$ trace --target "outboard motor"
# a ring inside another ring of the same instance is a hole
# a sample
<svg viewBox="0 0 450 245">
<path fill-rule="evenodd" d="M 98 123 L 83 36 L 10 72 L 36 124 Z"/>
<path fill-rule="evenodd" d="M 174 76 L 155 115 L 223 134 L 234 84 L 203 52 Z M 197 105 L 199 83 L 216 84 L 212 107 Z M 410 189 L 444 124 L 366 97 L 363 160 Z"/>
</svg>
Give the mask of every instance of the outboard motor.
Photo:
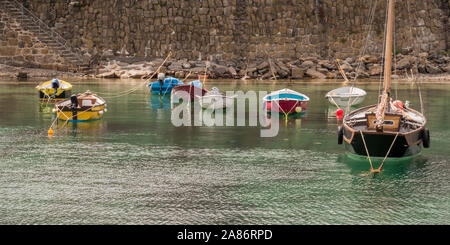
<svg viewBox="0 0 450 245">
<path fill-rule="evenodd" d="M 59 80 L 55 78 L 55 79 L 52 80 L 52 87 L 54 90 L 53 96 L 55 97 L 57 92 L 57 90 L 60 86 L 60 84 Z"/>
<path fill-rule="evenodd" d="M 70 99 L 71 99 L 72 106 L 73 108 L 77 108 L 78 106 L 78 100 L 76 95 L 72 95 Z"/>
<path fill-rule="evenodd" d="M 72 95 L 70 99 L 71 99 L 72 109 L 71 107 L 72 113 L 72 120 L 76 120 L 78 119 L 77 116 L 78 100 L 77 96 L 76 95 Z"/>
<path fill-rule="evenodd" d="M 162 90 L 165 78 L 165 74 L 163 73 L 159 73 L 158 76 L 158 81 L 160 85 L 160 95 L 162 95 Z"/>
</svg>

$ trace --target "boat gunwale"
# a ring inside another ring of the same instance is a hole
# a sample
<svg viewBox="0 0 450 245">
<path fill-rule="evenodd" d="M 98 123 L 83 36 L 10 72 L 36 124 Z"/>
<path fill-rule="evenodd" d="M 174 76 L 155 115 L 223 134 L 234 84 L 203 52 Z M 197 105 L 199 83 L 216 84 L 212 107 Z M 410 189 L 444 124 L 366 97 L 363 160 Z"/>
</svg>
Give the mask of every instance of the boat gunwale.
<svg viewBox="0 0 450 245">
<path fill-rule="evenodd" d="M 409 108 L 405 109 L 412 112 L 420 116 L 424 119 L 424 121 L 421 126 L 420 126 L 416 129 L 407 132 L 403 132 L 385 131 L 379 132 L 375 130 L 361 130 L 364 134 L 381 135 L 397 135 L 405 137 L 412 134 L 419 132 L 424 129 L 427 122 L 425 116 L 421 113 L 413 109 Z M 379 106 L 376 103 L 375 105 L 371 105 L 360 108 L 351 112 L 346 116 L 344 117 L 343 124 L 344 128 L 350 131 L 352 134 L 351 138 L 349 139 L 348 140 L 344 133 L 343 138 L 347 143 L 351 144 L 355 135 L 359 130 L 354 129 L 348 125 L 349 121 L 348 117 L 349 117 L 353 114 L 359 113 L 370 108 Z M 418 140 L 412 144 L 408 144 L 411 145 L 418 144 L 422 140 Z"/>
<path fill-rule="evenodd" d="M 269 102 L 267 101 L 286 100 L 293 100 L 305 102 L 309 102 L 310 100 L 310 98 L 306 95 L 302 93 L 286 88 L 285 88 L 273 92 L 263 97 L 263 101 Z M 267 98 L 270 97 L 275 97 L 275 95 L 278 95 L 278 97 L 283 94 L 290 94 L 300 96 L 306 98 L 304 99 L 283 98 L 277 98 L 268 100 Z"/>
</svg>

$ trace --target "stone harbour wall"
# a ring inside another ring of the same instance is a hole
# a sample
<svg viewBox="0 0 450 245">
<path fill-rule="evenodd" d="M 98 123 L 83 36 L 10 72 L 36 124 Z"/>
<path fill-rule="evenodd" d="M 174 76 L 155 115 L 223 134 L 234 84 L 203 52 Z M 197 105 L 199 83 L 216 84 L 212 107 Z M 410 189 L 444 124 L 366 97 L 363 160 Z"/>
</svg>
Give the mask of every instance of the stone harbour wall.
<svg viewBox="0 0 450 245">
<path fill-rule="evenodd" d="M 370 40 L 365 54 L 382 54 L 386 5 L 386 0 L 371 1 L 363 0 L 76 0 L 21 0 L 41 19 L 60 33 L 76 47 L 83 47 L 91 55 L 99 54 L 104 56 L 117 55 L 156 58 L 164 58 L 172 49 L 174 59 L 204 60 L 239 63 L 253 62 L 267 57 L 292 59 L 311 56 L 343 58 L 354 57 L 361 53 L 369 29 Z M 448 15 L 449 0 L 409 0 L 396 2 L 396 51 L 411 52 L 448 53 L 449 41 Z M 370 6 L 377 1 L 374 22 L 369 27 Z"/>
<path fill-rule="evenodd" d="M 40 68 L 56 70 L 66 70 L 70 69 L 65 64 L 64 59 L 61 57 L 53 50 L 38 40 L 36 36 L 32 33 L 23 29 L 18 21 L 8 16 L 5 12 L 0 11 L 0 63 L 13 66 L 35 68 Z"/>
</svg>

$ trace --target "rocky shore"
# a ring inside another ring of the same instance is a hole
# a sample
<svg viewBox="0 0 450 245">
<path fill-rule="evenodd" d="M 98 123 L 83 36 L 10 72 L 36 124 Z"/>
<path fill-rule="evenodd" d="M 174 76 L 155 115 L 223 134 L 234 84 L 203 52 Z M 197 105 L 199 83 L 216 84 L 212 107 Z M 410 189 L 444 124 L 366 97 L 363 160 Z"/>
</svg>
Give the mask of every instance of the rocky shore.
<svg viewBox="0 0 450 245">
<path fill-rule="evenodd" d="M 209 79 L 251 79 L 262 80 L 287 79 L 291 80 L 314 79 L 343 79 L 339 71 L 336 59 L 325 59 L 317 57 L 309 57 L 292 60 L 288 59 L 269 59 L 248 63 L 242 62 L 238 64 L 232 62 L 226 63 L 207 61 L 174 60 L 170 59 L 165 62 L 162 58 L 149 60 L 133 57 L 112 56 L 98 62 L 96 66 L 85 73 L 74 73 L 45 69 L 18 67 L 0 64 L 0 78 L 24 79 L 34 77 L 38 78 L 61 77 L 74 77 L 120 79 L 149 79 L 161 65 L 160 71 L 167 75 L 183 79 L 195 79 L 200 75 L 207 74 Z M 399 78 L 408 76 L 412 72 L 420 77 L 444 80 L 450 80 L 450 57 L 446 55 L 430 55 L 426 53 L 422 53 L 417 56 L 402 54 L 396 55 L 393 66 L 393 75 Z M 339 61 L 341 67 L 349 79 L 356 77 L 361 78 L 379 77 L 383 70 L 381 57 L 366 55 L 359 59 L 349 58 Z"/>
<path fill-rule="evenodd" d="M 97 78 L 116 78 L 125 79 L 129 78 L 140 79 L 148 79 L 161 66 L 161 71 L 168 75 L 183 79 L 188 75 L 193 78 L 206 73 L 210 79 L 256 79 L 260 80 L 281 79 L 339 79 L 343 77 L 339 71 L 336 59 L 324 59 L 317 57 L 306 57 L 293 60 L 289 59 L 273 59 L 269 58 L 257 62 L 247 63 L 243 62 L 237 63 L 225 63 L 206 61 L 172 60 L 167 61 L 162 65 L 164 59 L 144 60 L 137 60 L 134 58 L 110 58 L 101 62 L 96 69 L 93 70 L 91 75 Z M 411 75 L 411 71 L 415 74 L 429 74 L 433 75 L 450 73 L 450 57 L 447 55 L 431 55 L 427 53 L 421 53 L 417 56 L 402 54 L 396 55 L 393 66 L 393 74 L 401 76 L 406 74 L 406 70 Z M 339 61 L 341 67 L 348 78 L 366 78 L 379 76 L 383 71 L 381 57 L 366 55 L 359 59 L 349 58 Z"/>
</svg>

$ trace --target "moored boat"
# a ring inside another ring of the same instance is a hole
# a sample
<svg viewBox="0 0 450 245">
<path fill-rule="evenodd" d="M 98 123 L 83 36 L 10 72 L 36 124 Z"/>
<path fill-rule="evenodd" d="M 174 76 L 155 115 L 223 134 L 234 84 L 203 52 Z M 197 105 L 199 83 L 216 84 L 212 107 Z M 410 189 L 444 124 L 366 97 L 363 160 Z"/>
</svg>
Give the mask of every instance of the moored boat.
<svg viewBox="0 0 450 245">
<path fill-rule="evenodd" d="M 264 106 L 268 113 L 272 111 L 282 113 L 286 115 L 298 113 L 303 113 L 307 110 L 309 102 L 309 97 L 303 94 L 290 89 L 285 88 L 266 95 L 263 99 L 265 106 Z"/>
<path fill-rule="evenodd" d="M 196 80 L 192 81 L 187 84 L 178 86 L 172 89 L 172 95 L 177 97 L 180 98 L 187 98 L 191 100 L 189 101 L 194 101 L 196 98 L 196 96 L 202 96 L 206 94 L 207 90 L 203 88 L 202 84 L 200 80 Z"/>
<path fill-rule="evenodd" d="M 342 107 L 353 106 L 362 103 L 367 93 L 363 90 L 359 88 L 351 86 L 348 86 L 344 87 L 338 88 L 328 92 L 325 96 L 328 99 L 331 104 L 336 105 Z"/>
<path fill-rule="evenodd" d="M 82 122 L 89 121 L 98 120 L 102 118 L 104 113 L 107 111 L 106 106 L 107 106 L 105 100 L 97 95 L 90 92 L 89 90 L 84 93 L 76 95 L 72 95 L 70 99 L 57 103 L 54 110 L 58 119 L 71 122 Z"/>
<path fill-rule="evenodd" d="M 382 128 L 377 129 L 377 116 L 376 116 L 378 105 L 370 105 L 351 112 L 343 119 L 343 125 L 339 130 L 339 136 L 338 143 L 344 142 L 346 149 L 350 152 L 358 155 L 374 157 L 388 157 L 397 158 L 416 155 L 421 151 L 421 142 L 425 147 L 429 147 L 429 131 L 425 128 L 426 120 L 422 114 L 410 108 L 405 107 L 394 109 L 384 113 Z"/>
<path fill-rule="evenodd" d="M 210 109 L 214 110 L 221 109 L 225 109 L 230 107 L 234 105 L 234 101 L 236 97 L 237 96 L 226 96 L 222 93 L 220 92 L 218 88 L 214 87 L 212 89 L 202 96 L 197 95 L 197 97 L 199 101 L 200 106 L 205 109 Z"/>
<path fill-rule="evenodd" d="M 346 147 L 350 152 L 358 155 L 367 156 L 371 164 L 371 171 L 379 172 L 383 166 L 384 160 L 382 164 L 377 170 L 373 170 L 372 166 L 371 157 L 394 158 L 408 157 L 418 154 L 421 150 L 421 145 L 427 148 L 430 144 L 429 130 L 425 128 L 426 122 L 425 115 L 406 106 L 400 101 L 393 101 L 390 95 L 392 53 L 392 40 L 394 25 L 394 0 L 388 0 L 388 20 L 386 34 L 384 76 L 384 89 L 379 99 L 378 104 L 367 106 L 353 111 L 344 117 L 342 126 L 338 128 L 338 143 L 341 144 L 344 142 Z"/>
<path fill-rule="evenodd" d="M 173 88 L 184 84 L 183 82 L 176 78 L 172 77 L 168 77 L 163 80 L 162 86 L 161 87 L 161 83 L 158 81 L 153 82 L 148 84 L 148 86 L 153 94 L 160 95 L 170 95 Z"/>
<path fill-rule="evenodd" d="M 39 99 L 42 101 L 54 101 L 63 100 L 69 98 L 71 94 L 72 86 L 71 84 L 65 81 L 57 79 L 52 79 L 52 80 L 44 82 L 35 87 L 39 92 Z"/>
</svg>

